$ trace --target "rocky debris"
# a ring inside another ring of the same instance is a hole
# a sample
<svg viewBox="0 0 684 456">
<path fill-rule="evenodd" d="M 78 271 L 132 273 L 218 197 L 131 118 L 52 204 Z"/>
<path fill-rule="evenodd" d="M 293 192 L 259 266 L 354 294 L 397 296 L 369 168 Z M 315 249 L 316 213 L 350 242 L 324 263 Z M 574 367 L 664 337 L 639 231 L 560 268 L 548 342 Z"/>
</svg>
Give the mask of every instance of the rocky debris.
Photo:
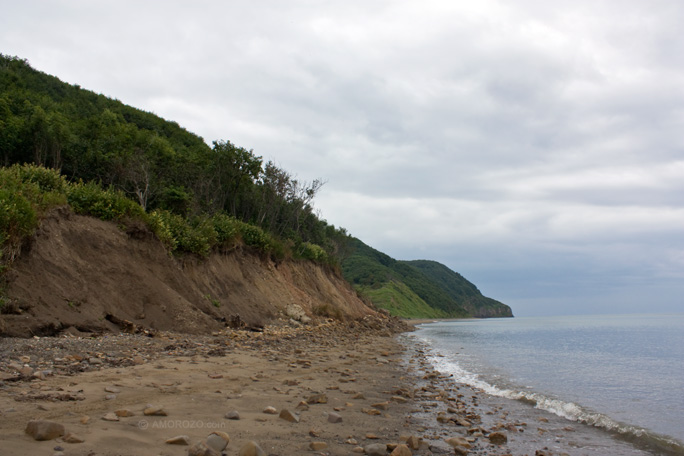
<svg viewBox="0 0 684 456">
<path fill-rule="evenodd" d="M 205 441 L 208 446 L 219 453 L 223 451 L 227 446 L 230 441 L 230 437 L 225 432 L 215 431 L 207 437 Z"/>
<path fill-rule="evenodd" d="M 71 433 L 67 433 L 63 438 L 63 442 L 74 444 L 79 443 L 83 443 L 85 440 L 76 434 L 69 432 Z"/>
<path fill-rule="evenodd" d="M 238 411 L 232 410 L 234 411 L 227 412 L 223 417 L 229 420 L 240 420 L 240 415 Z"/>
<path fill-rule="evenodd" d="M 307 404 L 326 404 L 328 403 L 328 399 L 327 395 L 323 394 L 315 394 L 306 399 Z"/>
<path fill-rule="evenodd" d="M 166 444 L 177 445 L 190 445 L 190 437 L 186 435 L 178 435 L 166 440 L 165 442 Z"/>
<path fill-rule="evenodd" d="M 278 414 L 278 412 L 276 408 L 272 406 L 268 406 L 262 410 L 263 413 L 273 415 Z"/>
<path fill-rule="evenodd" d="M 412 456 L 412 452 L 407 445 L 403 444 L 399 444 L 394 448 L 390 454 L 390 456 Z"/>
<path fill-rule="evenodd" d="M 326 449 L 328 446 L 327 442 L 315 441 L 309 444 L 309 448 L 314 451 L 320 451 Z"/>
<path fill-rule="evenodd" d="M 109 412 L 102 416 L 102 420 L 107 421 L 120 421 L 120 420 L 119 416 L 115 413 L 113 412 Z"/>
<path fill-rule="evenodd" d="M 279 415 L 280 418 L 285 420 L 289 422 L 298 423 L 299 423 L 300 419 L 299 415 L 296 414 L 286 409 L 282 409 Z"/>
<path fill-rule="evenodd" d="M 411 449 L 414 450 L 419 450 L 422 442 L 422 439 L 413 435 L 411 435 L 406 441 L 407 446 Z"/>
<path fill-rule="evenodd" d="M 267 456 L 267 454 L 257 443 L 253 441 L 249 441 L 241 447 L 238 453 L 238 456 Z"/>
<path fill-rule="evenodd" d="M 328 415 L 327 421 L 331 423 L 339 423 L 343 421 L 343 419 L 338 413 L 334 412 L 330 412 Z"/>
<path fill-rule="evenodd" d="M 221 456 L 221 453 L 217 451 L 212 448 L 204 441 L 200 441 L 193 445 L 188 449 L 188 456 Z"/>
<path fill-rule="evenodd" d="M 127 409 L 119 409 L 114 412 L 118 417 L 129 417 L 134 416 L 134 414 L 131 410 Z"/>
<path fill-rule="evenodd" d="M 374 443 L 364 446 L 363 450 L 367 455 L 372 456 L 387 456 L 387 444 Z"/>
<path fill-rule="evenodd" d="M 45 420 L 32 420 L 27 423 L 25 430 L 26 434 L 39 441 L 50 440 L 63 436 L 65 433 L 65 426 L 56 422 Z"/>
<path fill-rule="evenodd" d="M 501 445 L 506 444 L 508 440 L 507 435 L 506 433 L 502 432 L 491 432 L 487 437 L 491 443 L 497 445 Z"/>
<path fill-rule="evenodd" d="M 167 412 L 162 407 L 150 405 L 147 405 L 145 409 L 143 410 L 143 414 L 146 416 L 168 416 Z"/>
</svg>

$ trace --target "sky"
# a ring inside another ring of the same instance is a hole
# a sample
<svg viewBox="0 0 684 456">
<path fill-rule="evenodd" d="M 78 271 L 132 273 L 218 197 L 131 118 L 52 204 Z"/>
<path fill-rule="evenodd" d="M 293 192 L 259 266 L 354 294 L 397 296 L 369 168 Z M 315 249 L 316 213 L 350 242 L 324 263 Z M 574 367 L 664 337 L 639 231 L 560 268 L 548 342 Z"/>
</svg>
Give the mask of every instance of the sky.
<svg viewBox="0 0 684 456">
<path fill-rule="evenodd" d="M 679 0 L 477 0 L 184 1 L 0 0 L 0 53 L 25 58 L 36 69 L 179 123 L 208 142 L 226 139 L 272 161 L 306 182 L 321 178 L 326 182 L 313 203 L 322 218 L 398 260 L 428 259 L 441 262 L 476 284 L 484 294 L 512 306 L 515 316 L 652 312 L 684 312 L 684 38 L 684 3 Z"/>
</svg>

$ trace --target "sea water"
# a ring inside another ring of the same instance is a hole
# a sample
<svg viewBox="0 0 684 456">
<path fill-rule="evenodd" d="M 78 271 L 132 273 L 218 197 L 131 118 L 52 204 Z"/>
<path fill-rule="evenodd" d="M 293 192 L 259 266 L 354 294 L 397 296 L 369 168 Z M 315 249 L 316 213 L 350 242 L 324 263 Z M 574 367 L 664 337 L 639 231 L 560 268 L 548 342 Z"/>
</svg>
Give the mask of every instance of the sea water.
<svg viewBox="0 0 684 456">
<path fill-rule="evenodd" d="M 639 447 L 652 449 L 655 454 L 684 454 L 684 334 L 684 314 L 664 315 L 621 315 L 597 316 L 529 317 L 502 319 L 444 321 L 422 325 L 410 336 L 428 345 L 434 367 L 445 373 L 453 374 L 456 381 L 477 387 L 493 395 L 521 400 L 570 420 L 603 429 L 622 441 L 627 440 Z"/>
</svg>

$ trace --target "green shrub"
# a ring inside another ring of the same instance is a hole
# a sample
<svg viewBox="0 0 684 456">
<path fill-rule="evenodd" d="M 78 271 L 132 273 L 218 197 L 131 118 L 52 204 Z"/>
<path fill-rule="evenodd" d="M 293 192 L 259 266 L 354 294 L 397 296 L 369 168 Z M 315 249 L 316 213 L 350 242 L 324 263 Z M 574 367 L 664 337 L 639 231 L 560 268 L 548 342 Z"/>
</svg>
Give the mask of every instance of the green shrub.
<svg viewBox="0 0 684 456">
<path fill-rule="evenodd" d="M 67 186 L 68 185 L 65 179 L 58 171 L 40 166 L 30 164 L 26 164 L 21 166 L 14 166 L 21 181 L 25 183 L 33 183 L 37 184 L 42 192 L 51 192 L 64 193 Z"/>
<path fill-rule="evenodd" d="M 154 232 L 171 251 L 193 253 L 202 256 L 207 256 L 211 251 L 217 242 L 217 234 L 215 230 L 211 219 L 205 218 L 195 218 L 191 223 L 183 217 L 166 210 L 156 210 L 149 215 L 148 219 L 151 227 Z"/>
<path fill-rule="evenodd" d="M 312 244 L 308 242 L 303 242 L 298 250 L 299 257 L 317 262 L 324 262 L 328 259 L 328 255 L 323 248 L 315 244 Z"/>
<path fill-rule="evenodd" d="M 217 236 L 216 243 L 219 248 L 231 248 L 237 241 L 240 234 L 240 222 L 233 217 L 223 214 L 215 214 L 211 220 Z"/>
<path fill-rule="evenodd" d="M 123 192 L 111 188 L 103 189 L 98 183 L 92 182 L 78 182 L 67 187 L 67 198 L 68 202 L 76 213 L 84 215 L 90 215 L 105 220 L 123 221 L 127 218 L 144 219 L 144 211 L 139 204 L 127 198 Z"/>
</svg>

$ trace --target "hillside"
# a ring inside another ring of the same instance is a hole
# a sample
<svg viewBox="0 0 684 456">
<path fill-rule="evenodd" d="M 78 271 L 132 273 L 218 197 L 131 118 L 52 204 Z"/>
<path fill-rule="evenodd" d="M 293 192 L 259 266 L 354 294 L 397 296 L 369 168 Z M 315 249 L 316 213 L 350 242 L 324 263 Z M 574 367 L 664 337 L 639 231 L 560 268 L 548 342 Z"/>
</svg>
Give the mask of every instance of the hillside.
<svg viewBox="0 0 684 456">
<path fill-rule="evenodd" d="M 512 310 L 506 305 L 493 299 L 483 296 L 476 286 L 457 273 L 437 262 L 424 260 L 408 261 L 398 261 L 368 246 L 358 239 L 353 239 L 351 253 L 342 263 L 343 276 L 349 281 L 363 294 L 370 298 L 376 306 L 387 309 L 393 314 L 408 318 L 486 317 L 512 317 Z"/>
<path fill-rule="evenodd" d="M 509 307 L 481 295 L 475 286 L 453 271 L 420 263 L 398 261 L 371 248 L 318 217 L 312 203 L 323 181 L 303 182 L 250 150 L 219 139 L 210 147 L 200 137 L 172 122 L 33 69 L 24 59 L 0 55 L 0 199 L 0 309 L 7 333 L 47 335 L 67 326 L 96 330 L 117 328 L 124 319 L 142 327 L 198 332 L 219 326 L 238 313 L 249 325 L 282 316 L 290 302 L 301 307 L 307 315 L 352 318 L 376 313 L 361 302 L 339 272 L 373 303 L 397 316 L 422 318 L 511 316 Z M 257 287 L 256 276 L 266 285 Z"/>
</svg>

